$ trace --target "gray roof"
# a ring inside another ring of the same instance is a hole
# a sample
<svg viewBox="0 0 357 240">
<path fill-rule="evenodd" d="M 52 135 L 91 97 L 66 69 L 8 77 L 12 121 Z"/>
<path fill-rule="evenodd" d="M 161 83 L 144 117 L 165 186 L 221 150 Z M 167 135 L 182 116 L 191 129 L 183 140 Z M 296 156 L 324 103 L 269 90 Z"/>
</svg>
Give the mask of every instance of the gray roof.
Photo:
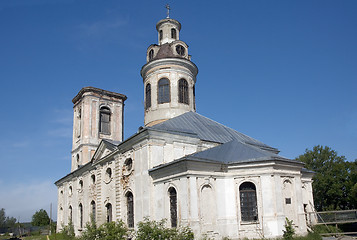
<svg viewBox="0 0 357 240">
<path fill-rule="evenodd" d="M 200 152 L 192 154 L 184 158 L 193 159 L 202 159 L 220 162 L 225 164 L 243 162 L 249 162 L 267 160 L 278 159 L 292 161 L 282 157 L 274 153 L 268 151 L 262 150 L 260 148 L 240 142 L 236 140 L 231 141 L 223 144 Z"/>
<path fill-rule="evenodd" d="M 198 138 L 202 140 L 220 143 L 227 143 L 235 140 L 239 142 L 259 147 L 259 148 L 270 151 L 274 153 L 279 153 L 278 149 L 269 146 L 257 140 L 228 127 L 214 121 L 195 112 L 188 112 L 158 124 L 151 127 L 153 129 L 162 130 L 172 132 L 184 133 L 195 134 Z"/>
</svg>

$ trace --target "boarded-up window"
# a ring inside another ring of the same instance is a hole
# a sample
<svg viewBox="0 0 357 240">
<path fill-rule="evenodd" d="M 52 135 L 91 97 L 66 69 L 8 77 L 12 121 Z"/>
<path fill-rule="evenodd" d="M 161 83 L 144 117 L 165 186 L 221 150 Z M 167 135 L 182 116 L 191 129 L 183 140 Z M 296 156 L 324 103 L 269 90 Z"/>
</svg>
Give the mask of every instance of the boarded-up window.
<svg viewBox="0 0 357 240">
<path fill-rule="evenodd" d="M 170 213 L 171 227 L 177 227 L 177 193 L 176 191 L 172 186 L 169 190 L 170 209 Z"/>
<path fill-rule="evenodd" d="M 250 182 L 245 182 L 241 184 L 239 188 L 240 196 L 241 217 L 242 221 L 257 221 L 258 219 L 257 203 L 256 192 L 256 188 L 254 184 Z"/>
<path fill-rule="evenodd" d="M 145 103 L 145 109 L 147 109 L 151 107 L 151 85 L 149 82 L 146 86 L 145 93 L 145 98 L 146 96 Z"/>
<path fill-rule="evenodd" d="M 129 228 L 133 228 L 134 226 L 134 205 L 133 194 L 130 192 L 129 191 L 126 195 L 127 201 L 127 224 Z"/>
<path fill-rule="evenodd" d="M 207 184 L 202 187 L 201 191 L 200 202 L 200 216 L 202 224 L 206 226 L 211 226 L 215 223 L 216 215 L 216 211 L 215 196 L 212 187 Z"/>
<path fill-rule="evenodd" d="M 110 122 L 111 112 L 109 108 L 107 107 L 102 107 L 100 110 L 100 132 L 106 134 L 110 134 Z"/>
<path fill-rule="evenodd" d="M 188 88 L 188 84 L 186 80 L 184 79 L 180 79 L 179 82 L 179 88 L 178 95 L 179 93 L 178 99 L 179 97 L 179 102 L 182 103 L 189 104 Z"/>
<path fill-rule="evenodd" d="M 158 102 L 159 104 L 163 103 L 167 103 L 170 102 L 170 83 L 168 79 L 167 78 L 163 78 L 159 80 L 158 85 Z"/>
</svg>

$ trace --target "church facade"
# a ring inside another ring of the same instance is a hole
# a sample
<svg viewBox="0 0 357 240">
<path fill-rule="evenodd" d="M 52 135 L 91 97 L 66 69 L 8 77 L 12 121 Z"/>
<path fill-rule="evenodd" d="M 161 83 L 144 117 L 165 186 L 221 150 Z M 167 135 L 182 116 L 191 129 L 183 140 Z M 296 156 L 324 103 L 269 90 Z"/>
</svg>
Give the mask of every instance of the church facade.
<svg viewBox="0 0 357 240">
<path fill-rule="evenodd" d="M 195 85 L 198 68 L 191 60 L 186 43 L 179 39 L 181 24 L 173 19 L 167 18 L 157 22 L 158 44 L 151 44 L 147 50 L 147 62 L 141 69 L 145 100 L 145 125 L 127 139 L 123 140 L 123 114 L 125 95 L 92 87 L 84 87 L 73 99 L 74 108 L 71 172 L 55 183 L 58 188 L 57 230 L 61 230 L 63 226 L 73 222 L 75 233 L 79 235 L 92 215 L 98 224 L 122 219 L 129 228 L 136 228 L 137 223 L 148 217 L 152 220 L 167 219 L 167 227 L 189 226 L 198 238 L 204 235 L 216 239 L 227 237 L 232 239 L 245 238 L 274 238 L 282 235 L 286 218 L 291 219 L 298 234 L 306 234 L 308 228 L 305 213 L 312 211 L 313 202 L 312 187 L 312 173 L 304 168 L 303 163 L 280 156 L 277 149 L 196 113 L 195 94 Z"/>
</svg>

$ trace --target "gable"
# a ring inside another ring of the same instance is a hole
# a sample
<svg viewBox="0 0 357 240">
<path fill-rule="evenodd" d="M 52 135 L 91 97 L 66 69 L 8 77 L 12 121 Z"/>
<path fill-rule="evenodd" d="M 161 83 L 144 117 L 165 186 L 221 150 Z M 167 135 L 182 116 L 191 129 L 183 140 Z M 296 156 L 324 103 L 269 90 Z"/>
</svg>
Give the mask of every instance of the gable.
<svg viewBox="0 0 357 240">
<path fill-rule="evenodd" d="M 117 149 L 117 143 L 112 141 L 106 140 L 103 139 L 100 143 L 95 152 L 92 158 L 92 159 L 94 162 L 99 160 L 110 154 L 115 150 Z"/>
</svg>

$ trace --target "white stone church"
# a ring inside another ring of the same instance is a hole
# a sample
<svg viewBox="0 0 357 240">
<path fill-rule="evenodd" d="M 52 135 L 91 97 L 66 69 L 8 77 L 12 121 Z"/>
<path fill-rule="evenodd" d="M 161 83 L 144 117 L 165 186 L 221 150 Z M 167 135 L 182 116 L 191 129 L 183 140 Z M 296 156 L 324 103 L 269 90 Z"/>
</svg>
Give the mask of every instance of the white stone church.
<svg viewBox="0 0 357 240">
<path fill-rule="evenodd" d="M 136 228 L 137 223 L 148 217 L 152 220 L 167 219 L 167 227 L 189 226 L 194 232 L 197 239 L 206 234 L 209 238 L 220 239 L 227 236 L 231 239 L 246 238 L 274 238 L 282 235 L 286 217 L 293 221 L 297 234 L 307 233 L 307 220 L 304 212 L 311 212 L 313 204 L 312 185 L 312 172 L 305 169 L 303 163 L 279 156 L 279 150 L 201 115 L 196 113 L 195 98 L 195 85 L 198 68 L 191 60 L 186 43 L 180 40 L 181 24 L 176 20 L 167 18 L 157 22 L 158 44 L 151 44 L 147 50 L 147 62 L 141 69 L 145 100 L 145 110 L 144 126 L 126 140 L 123 139 L 123 106 L 127 97 L 122 94 L 91 87 L 82 88 L 72 101 L 74 105 L 72 162 L 70 173 L 55 183 L 58 188 L 58 211 L 57 224 L 58 230 L 72 221 L 76 232 L 79 236 L 92 214 L 99 225 L 109 221 L 123 220 L 129 228 Z"/>
</svg>

